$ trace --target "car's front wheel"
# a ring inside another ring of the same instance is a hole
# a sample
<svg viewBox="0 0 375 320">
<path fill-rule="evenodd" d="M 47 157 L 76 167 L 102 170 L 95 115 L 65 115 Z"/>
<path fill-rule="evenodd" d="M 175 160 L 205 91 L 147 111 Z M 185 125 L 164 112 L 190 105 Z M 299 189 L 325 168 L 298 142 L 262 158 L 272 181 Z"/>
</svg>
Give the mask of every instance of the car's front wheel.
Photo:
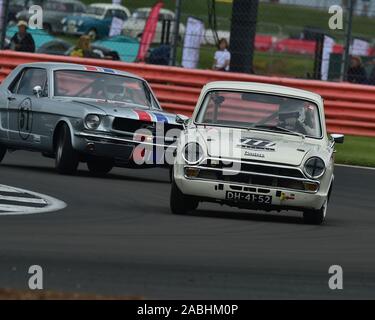
<svg viewBox="0 0 375 320">
<path fill-rule="evenodd" d="M 307 210 L 303 212 L 303 215 L 304 223 L 308 224 L 317 225 L 321 225 L 325 220 L 326 215 L 327 211 L 327 207 L 328 201 L 326 200 L 321 209 L 317 210 Z"/>
<path fill-rule="evenodd" d="M 114 166 L 113 160 L 107 158 L 95 157 L 95 158 L 87 160 L 87 166 L 89 170 L 93 175 L 100 176 L 104 175 L 110 172 Z"/>
<path fill-rule="evenodd" d="M 56 153 L 55 160 L 55 166 L 57 171 L 61 174 L 74 174 L 76 171 L 79 163 L 79 159 L 77 154 L 72 145 L 71 136 L 69 128 L 65 123 L 60 128 L 58 134 L 55 152 Z"/>
<path fill-rule="evenodd" d="M 182 215 L 194 210 L 197 209 L 198 205 L 199 205 L 199 201 L 190 196 L 184 195 L 179 189 L 175 182 L 173 180 L 171 188 L 170 201 L 170 207 L 173 214 L 175 214 Z"/>
<path fill-rule="evenodd" d="M 2 161 L 5 156 L 7 150 L 6 147 L 5 147 L 0 144 L 0 162 Z"/>
</svg>

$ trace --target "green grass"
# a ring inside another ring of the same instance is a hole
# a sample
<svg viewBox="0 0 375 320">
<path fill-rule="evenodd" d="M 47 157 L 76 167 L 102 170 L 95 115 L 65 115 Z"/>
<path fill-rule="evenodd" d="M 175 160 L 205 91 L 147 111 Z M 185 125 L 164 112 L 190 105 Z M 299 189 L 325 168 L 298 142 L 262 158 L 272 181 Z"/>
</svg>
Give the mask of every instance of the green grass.
<svg viewBox="0 0 375 320">
<path fill-rule="evenodd" d="M 337 144 L 336 147 L 337 151 L 336 156 L 336 163 L 356 165 L 363 166 L 375 167 L 375 138 L 349 136 L 345 136 L 345 141 L 343 145 Z"/>
<path fill-rule="evenodd" d="M 306 77 L 306 74 L 313 71 L 313 61 L 310 56 L 300 55 L 293 55 L 282 53 L 254 52 L 254 69 L 256 74 L 265 75 L 269 74 L 276 75 L 280 75 L 288 77 Z M 200 58 L 198 68 L 201 69 L 211 69 L 213 62 L 214 53 L 217 49 L 212 46 L 203 46 L 200 51 Z M 180 64 L 182 57 L 182 48 L 179 46 L 177 54 L 177 60 Z"/>
</svg>

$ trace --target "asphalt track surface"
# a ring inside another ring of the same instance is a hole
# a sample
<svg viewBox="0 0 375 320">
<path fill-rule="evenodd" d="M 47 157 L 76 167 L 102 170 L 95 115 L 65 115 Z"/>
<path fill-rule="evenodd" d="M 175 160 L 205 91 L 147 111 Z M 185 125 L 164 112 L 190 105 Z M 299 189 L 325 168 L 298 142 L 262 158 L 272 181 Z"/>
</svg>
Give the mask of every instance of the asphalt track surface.
<svg viewBox="0 0 375 320">
<path fill-rule="evenodd" d="M 161 169 L 135 170 L 116 169 L 105 178 L 91 178 L 83 165 L 77 176 L 60 176 L 54 172 L 53 161 L 32 153 L 16 152 L 7 155 L 0 167 L 0 184 L 9 185 L 52 196 L 65 202 L 68 206 L 61 211 L 28 215 L 0 216 L 0 287 L 27 289 L 29 265 L 41 265 L 44 271 L 44 288 L 51 290 L 116 295 L 133 295 L 153 299 L 239 299 L 288 298 L 307 299 L 375 298 L 375 171 L 351 168 L 337 167 L 335 186 L 326 224 L 322 226 L 304 225 L 298 213 L 258 213 L 210 204 L 202 204 L 196 213 L 186 216 L 173 216 L 169 210 L 169 197 L 170 187 L 167 170 Z M 330 290 L 328 286 L 328 270 L 331 265 L 340 265 L 344 272 L 344 290 Z"/>
</svg>

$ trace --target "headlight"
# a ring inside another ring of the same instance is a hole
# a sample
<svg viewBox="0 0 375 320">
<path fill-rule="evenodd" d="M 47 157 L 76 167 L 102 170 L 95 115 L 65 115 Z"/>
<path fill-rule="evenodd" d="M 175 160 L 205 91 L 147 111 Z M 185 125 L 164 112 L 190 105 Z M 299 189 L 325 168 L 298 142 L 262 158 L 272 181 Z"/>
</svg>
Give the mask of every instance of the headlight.
<svg viewBox="0 0 375 320">
<path fill-rule="evenodd" d="M 202 148 L 199 143 L 192 142 L 187 144 L 186 144 L 183 150 L 182 155 L 185 161 L 189 164 L 196 164 L 200 162 L 203 158 L 204 156 L 204 152 Z"/>
<path fill-rule="evenodd" d="M 304 170 L 306 174 L 309 178 L 316 179 L 322 177 L 325 172 L 325 164 L 324 162 L 321 158 L 317 157 L 311 157 L 305 162 L 304 166 Z"/>
<path fill-rule="evenodd" d="M 101 120 L 99 116 L 94 114 L 90 114 L 86 116 L 85 120 L 85 124 L 88 129 L 94 130 L 98 128 L 100 124 Z"/>
</svg>

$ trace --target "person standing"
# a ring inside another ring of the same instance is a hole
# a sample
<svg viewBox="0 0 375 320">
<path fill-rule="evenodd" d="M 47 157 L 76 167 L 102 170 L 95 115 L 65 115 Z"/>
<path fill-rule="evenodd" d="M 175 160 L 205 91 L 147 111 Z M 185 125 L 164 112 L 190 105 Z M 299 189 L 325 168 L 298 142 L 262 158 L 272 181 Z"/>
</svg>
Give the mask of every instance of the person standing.
<svg viewBox="0 0 375 320">
<path fill-rule="evenodd" d="M 360 57 L 356 56 L 352 56 L 350 64 L 350 68 L 348 69 L 347 78 L 348 82 L 360 84 L 366 84 L 367 82 L 367 76 L 365 68 L 364 68 Z"/>
<path fill-rule="evenodd" d="M 87 58 L 103 58 L 93 51 L 91 45 L 91 40 L 90 36 L 86 35 L 82 35 L 79 39 L 76 47 L 74 47 L 74 48 L 70 54 L 70 56 L 80 57 Z"/>
<path fill-rule="evenodd" d="M 370 64 L 372 67 L 372 69 L 369 76 L 368 80 L 368 84 L 373 85 L 375 86 L 375 60 L 373 60 Z"/>
<path fill-rule="evenodd" d="M 18 51 L 23 52 L 35 52 L 35 44 L 33 38 L 31 34 L 27 32 L 27 27 L 28 25 L 26 21 L 25 21 L 20 20 L 17 25 L 18 27 L 18 32 L 16 32 L 10 41 L 10 50 Z"/>
<path fill-rule="evenodd" d="M 229 71 L 229 68 L 231 56 L 230 52 L 228 50 L 229 44 L 228 46 L 228 41 L 224 38 L 222 38 L 219 42 L 219 50 L 216 51 L 214 57 L 214 63 L 212 68 L 213 70 L 224 71 Z"/>
</svg>

